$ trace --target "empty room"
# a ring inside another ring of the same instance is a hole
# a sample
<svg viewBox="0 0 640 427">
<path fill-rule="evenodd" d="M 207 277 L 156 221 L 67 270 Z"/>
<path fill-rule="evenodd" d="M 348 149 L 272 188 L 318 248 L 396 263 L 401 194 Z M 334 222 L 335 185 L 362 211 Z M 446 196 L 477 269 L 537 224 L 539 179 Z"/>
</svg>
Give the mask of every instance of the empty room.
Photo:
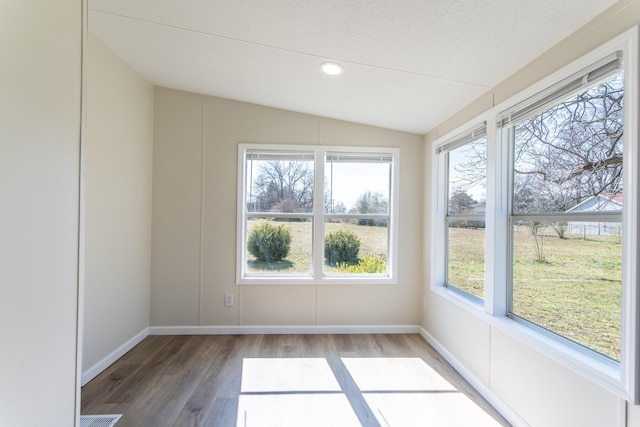
<svg viewBox="0 0 640 427">
<path fill-rule="evenodd" d="M 640 426 L 640 197 L 640 3 L 636 0 L 451 2 L 430 0 L 227 1 L 67 0 L 57 2 L 8 0 L 0 5 L 0 319 L 3 348 L 0 388 L 0 425 L 105 426 Z"/>
</svg>

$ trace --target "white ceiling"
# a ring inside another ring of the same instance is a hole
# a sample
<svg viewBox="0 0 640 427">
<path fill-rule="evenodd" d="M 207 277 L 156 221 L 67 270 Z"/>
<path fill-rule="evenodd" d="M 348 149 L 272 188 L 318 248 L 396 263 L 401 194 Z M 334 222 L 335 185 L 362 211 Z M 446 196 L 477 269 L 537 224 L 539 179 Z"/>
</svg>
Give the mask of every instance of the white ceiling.
<svg viewBox="0 0 640 427">
<path fill-rule="evenodd" d="M 323 116 L 422 134 L 426 133 L 447 118 L 584 24 L 616 1 L 613 0 L 231 0 L 89 0 L 89 29 L 152 84 Z M 333 77 L 324 75 L 318 66 L 327 59 L 337 61 L 344 66 L 344 75 Z"/>
</svg>

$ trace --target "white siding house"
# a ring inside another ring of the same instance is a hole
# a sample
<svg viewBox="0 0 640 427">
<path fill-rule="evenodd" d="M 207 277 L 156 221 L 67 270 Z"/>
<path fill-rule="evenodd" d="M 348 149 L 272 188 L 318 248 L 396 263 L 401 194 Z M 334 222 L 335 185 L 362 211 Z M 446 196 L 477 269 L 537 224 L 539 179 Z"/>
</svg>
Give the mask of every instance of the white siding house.
<svg viewBox="0 0 640 427">
<path fill-rule="evenodd" d="M 592 196 L 567 211 L 568 212 L 596 212 L 621 211 L 623 206 L 623 198 L 622 193 L 614 196 L 610 196 L 600 195 Z M 572 221 L 568 223 L 568 233 L 585 236 L 590 235 L 608 235 L 617 236 L 621 235 L 622 224 L 609 222 L 584 222 Z"/>
</svg>

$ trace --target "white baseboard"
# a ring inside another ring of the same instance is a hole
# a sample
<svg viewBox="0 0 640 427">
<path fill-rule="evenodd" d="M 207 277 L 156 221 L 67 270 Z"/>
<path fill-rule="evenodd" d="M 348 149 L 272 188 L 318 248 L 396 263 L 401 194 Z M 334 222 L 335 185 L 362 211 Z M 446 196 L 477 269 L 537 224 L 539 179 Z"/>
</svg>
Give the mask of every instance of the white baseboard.
<svg viewBox="0 0 640 427">
<path fill-rule="evenodd" d="M 81 386 L 85 385 L 121 357 L 149 335 L 149 328 L 146 328 L 137 334 L 111 353 L 94 365 L 83 372 L 81 380 Z"/>
<path fill-rule="evenodd" d="M 424 329 L 420 327 L 420 333 L 425 340 L 441 355 L 445 358 L 462 377 L 479 393 L 514 427 L 528 427 L 529 425 L 514 411 L 488 387 L 481 381 L 470 371 L 450 352 L 438 341 Z"/>
<path fill-rule="evenodd" d="M 149 335 L 239 335 L 262 334 L 390 334 L 413 333 L 420 333 L 421 327 L 416 325 L 396 325 L 392 326 L 384 325 L 372 325 L 368 326 L 354 325 L 330 325 L 324 326 L 310 325 L 308 326 L 155 326 L 149 328 Z"/>
</svg>

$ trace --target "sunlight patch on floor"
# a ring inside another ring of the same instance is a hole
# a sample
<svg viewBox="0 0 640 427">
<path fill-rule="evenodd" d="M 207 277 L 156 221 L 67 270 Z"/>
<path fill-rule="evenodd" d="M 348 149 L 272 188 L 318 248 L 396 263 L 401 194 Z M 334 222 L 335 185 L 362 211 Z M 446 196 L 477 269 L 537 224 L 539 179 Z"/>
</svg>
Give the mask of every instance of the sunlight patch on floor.
<svg viewBox="0 0 640 427">
<path fill-rule="evenodd" d="M 310 394 L 289 394 L 243 395 L 239 396 L 237 427 L 277 427 L 316 427 L 339 426 L 348 427 L 361 425 L 346 396 L 340 393 Z"/>
<path fill-rule="evenodd" d="M 500 424 L 464 395 L 460 393 L 368 393 L 362 394 L 381 426 L 409 426 L 416 425 L 416 421 L 419 420 L 419 425 L 434 427 L 457 427 L 462 426 L 485 427 L 500 427 Z"/>
<path fill-rule="evenodd" d="M 341 358 L 361 392 L 372 391 L 456 391 L 455 387 L 451 384 L 420 358 Z"/>
<path fill-rule="evenodd" d="M 298 391 L 340 391 L 341 389 L 326 359 L 322 358 L 260 358 L 250 359 L 246 358 L 243 362 L 243 368 L 241 388 L 241 392 L 275 392 Z"/>
<path fill-rule="evenodd" d="M 341 358 L 342 364 L 330 366 L 325 358 L 244 358 L 236 427 L 270 426 L 361 426 L 360 417 L 371 420 L 374 416 L 382 427 L 423 425 L 449 427 L 458 426 L 493 427 L 501 425 L 420 358 L 386 357 L 354 358 Z M 343 384 L 350 389 L 348 396 L 335 376 L 339 374 Z M 357 414 L 349 399 L 360 401 Z"/>
</svg>

